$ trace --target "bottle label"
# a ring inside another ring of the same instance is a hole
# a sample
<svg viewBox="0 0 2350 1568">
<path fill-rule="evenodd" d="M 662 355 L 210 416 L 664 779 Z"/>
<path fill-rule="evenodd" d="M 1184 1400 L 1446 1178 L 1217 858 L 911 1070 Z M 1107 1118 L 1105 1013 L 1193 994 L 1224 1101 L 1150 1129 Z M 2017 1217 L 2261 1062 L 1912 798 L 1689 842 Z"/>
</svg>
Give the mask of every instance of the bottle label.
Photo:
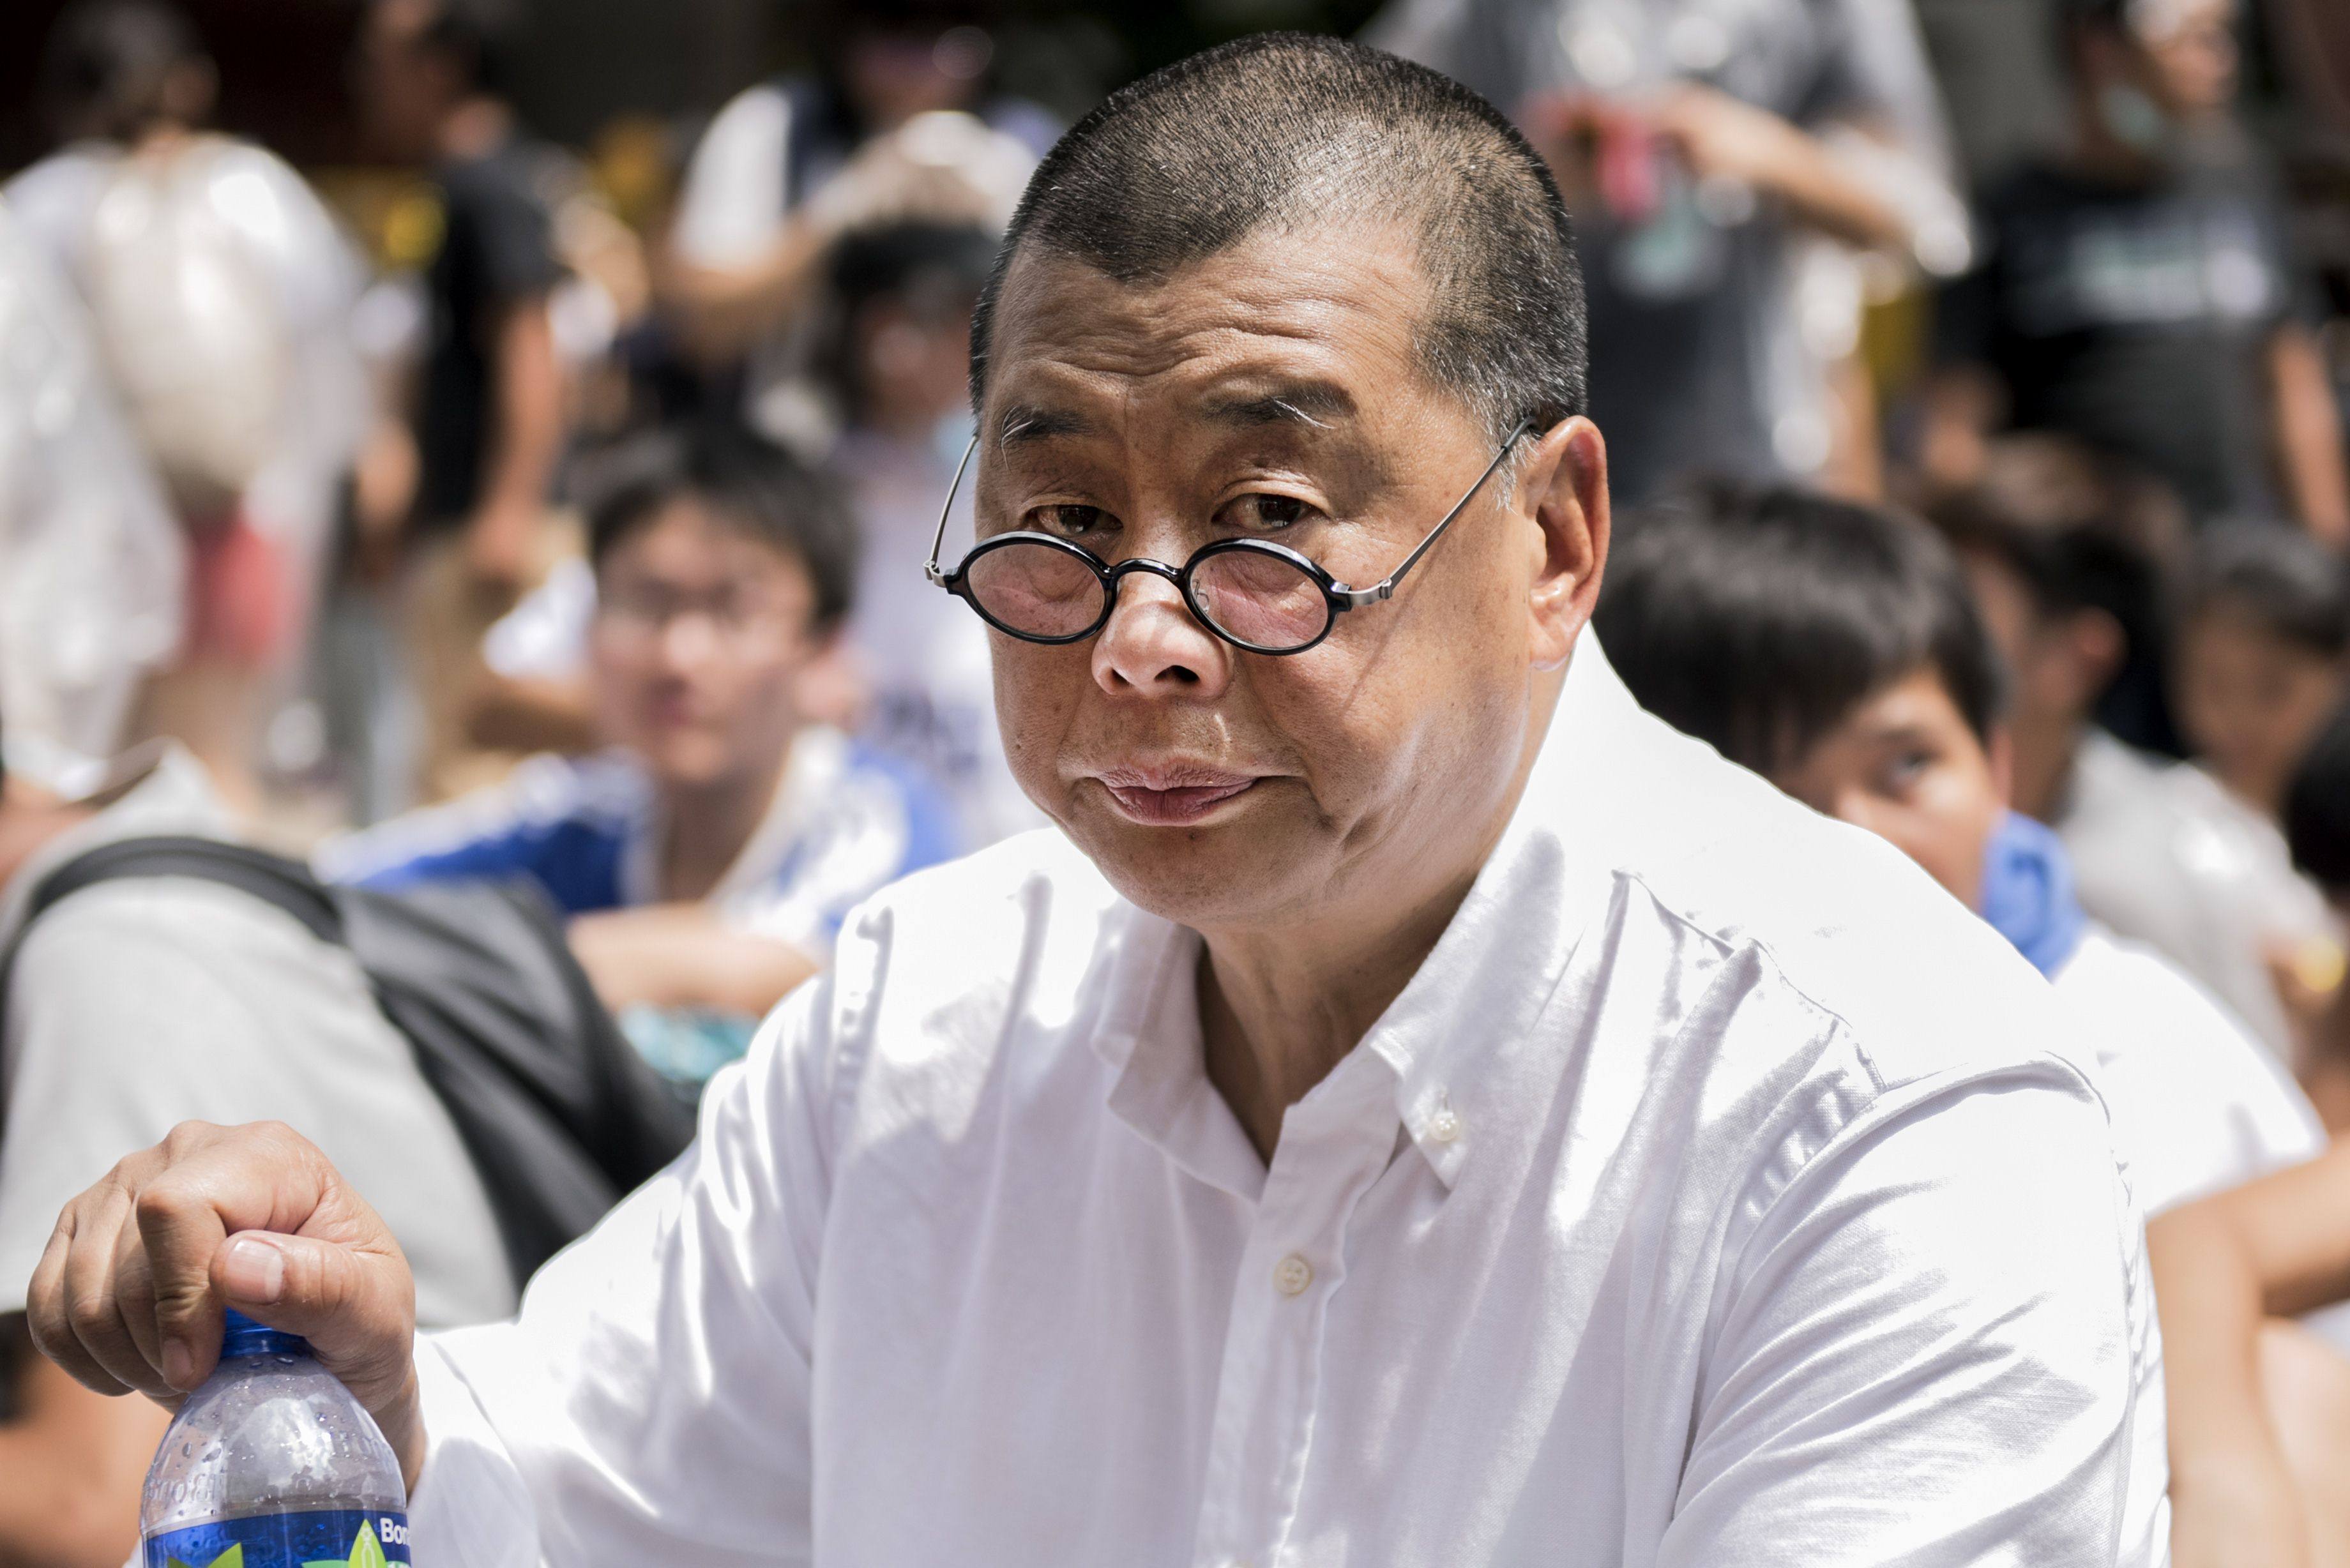
<svg viewBox="0 0 2350 1568">
<path fill-rule="evenodd" d="M 405 1514 L 382 1511 L 319 1511 L 253 1516 L 201 1524 L 147 1538 L 144 1548 L 144 1568 L 382 1568 L 411 1563 Z"/>
</svg>

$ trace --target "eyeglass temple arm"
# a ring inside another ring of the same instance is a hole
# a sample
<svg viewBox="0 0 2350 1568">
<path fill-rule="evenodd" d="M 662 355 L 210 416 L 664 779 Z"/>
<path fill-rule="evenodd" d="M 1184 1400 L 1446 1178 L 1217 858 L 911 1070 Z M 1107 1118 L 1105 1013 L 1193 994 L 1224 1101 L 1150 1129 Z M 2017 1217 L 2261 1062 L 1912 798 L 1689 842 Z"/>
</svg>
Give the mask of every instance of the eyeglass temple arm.
<svg viewBox="0 0 2350 1568">
<path fill-rule="evenodd" d="M 944 502 L 925 570 L 928 580 L 937 586 L 945 587 L 947 579 L 940 566 L 943 538 L 962 477 L 975 452 L 980 437 L 975 431 L 959 462 Z"/>
<path fill-rule="evenodd" d="M 1530 421 L 1521 421 L 1507 437 L 1479 478 L 1428 535 L 1385 579 L 1366 588 L 1337 588 L 1337 596 L 1350 607 L 1361 607 L 1388 599 L 1404 578 L 1482 489 L 1521 438 L 1534 429 Z"/>
</svg>

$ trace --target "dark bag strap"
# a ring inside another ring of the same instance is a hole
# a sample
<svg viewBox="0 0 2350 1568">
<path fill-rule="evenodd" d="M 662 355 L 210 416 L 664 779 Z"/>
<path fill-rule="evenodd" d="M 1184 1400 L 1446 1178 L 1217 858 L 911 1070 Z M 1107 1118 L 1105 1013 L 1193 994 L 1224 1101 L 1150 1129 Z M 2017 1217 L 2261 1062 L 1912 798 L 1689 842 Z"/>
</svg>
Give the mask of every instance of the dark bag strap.
<svg viewBox="0 0 2350 1568">
<path fill-rule="evenodd" d="M 159 836 L 120 840 L 88 850 L 50 873 L 33 890 L 24 919 L 26 925 L 67 897 L 99 883 L 130 877 L 185 877 L 230 886 L 287 913 L 324 943 L 345 946 L 342 919 L 330 892 L 299 862 L 255 847 L 194 836 Z"/>
<path fill-rule="evenodd" d="M 158 836 L 121 840 L 96 846 L 51 871 L 35 886 L 15 935 L 0 951 L 0 1027 L 5 1027 L 10 976 L 17 950 L 37 917 L 70 895 L 108 880 L 147 876 L 184 876 L 230 885 L 285 911 L 323 941 L 344 946 L 339 913 L 330 896 L 304 866 L 265 851 L 194 836 Z"/>
</svg>

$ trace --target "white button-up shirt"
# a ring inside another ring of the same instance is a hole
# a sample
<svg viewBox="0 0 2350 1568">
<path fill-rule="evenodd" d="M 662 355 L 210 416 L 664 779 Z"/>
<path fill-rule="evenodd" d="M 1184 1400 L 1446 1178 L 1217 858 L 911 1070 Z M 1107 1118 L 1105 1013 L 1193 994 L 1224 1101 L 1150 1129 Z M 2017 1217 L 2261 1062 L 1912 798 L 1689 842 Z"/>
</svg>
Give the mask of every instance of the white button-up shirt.
<svg viewBox="0 0 2350 1568">
<path fill-rule="evenodd" d="M 2159 1355 L 2139 1225 L 2097 1093 L 2071 1061 L 2050 992 L 2009 947 L 1885 845 L 1811 814 L 1638 711 L 1586 634 L 1523 805 L 1431 956 L 1359 1046 L 1288 1112 L 1269 1168 L 1204 1075 L 1196 996 L 1200 939 L 1125 902 L 1062 839 L 1035 835 L 897 886 L 849 922 L 832 973 L 784 1005 L 743 1068 L 712 1087 L 697 1147 L 536 1278 L 516 1324 L 436 1336 L 419 1351 L 432 1449 L 412 1511 L 418 1561 L 442 1564 L 1159 1565 L 1617 1565 L 2154 1564 L 2168 1561 Z"/>
</svg>

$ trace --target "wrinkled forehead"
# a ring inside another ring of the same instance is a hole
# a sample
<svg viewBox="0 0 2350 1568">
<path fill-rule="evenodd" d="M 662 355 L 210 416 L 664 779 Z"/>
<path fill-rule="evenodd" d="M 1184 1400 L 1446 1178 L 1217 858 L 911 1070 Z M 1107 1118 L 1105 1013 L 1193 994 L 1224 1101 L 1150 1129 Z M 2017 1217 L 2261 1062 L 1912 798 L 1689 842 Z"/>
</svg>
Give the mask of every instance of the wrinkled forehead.
<svg viewBox="0 0 2350 1568">
<path fill-rule="evenodd" d="M 1415 341 L 1430 292 L 1408 231 L 1356 225 L 1350 228 L 1262 232 L 1165 277 L 1122 281 L 1073 256 L 1027 246 L 1013 259 L 998 300 L 988 357 L 982 428 L 990 437 L 1056 432 L 1054 422 L 1187 421 L 1383 425 L 1423 412 L 1432 400 L 1469 412 L 1428 379 Z"/>
</svg>

